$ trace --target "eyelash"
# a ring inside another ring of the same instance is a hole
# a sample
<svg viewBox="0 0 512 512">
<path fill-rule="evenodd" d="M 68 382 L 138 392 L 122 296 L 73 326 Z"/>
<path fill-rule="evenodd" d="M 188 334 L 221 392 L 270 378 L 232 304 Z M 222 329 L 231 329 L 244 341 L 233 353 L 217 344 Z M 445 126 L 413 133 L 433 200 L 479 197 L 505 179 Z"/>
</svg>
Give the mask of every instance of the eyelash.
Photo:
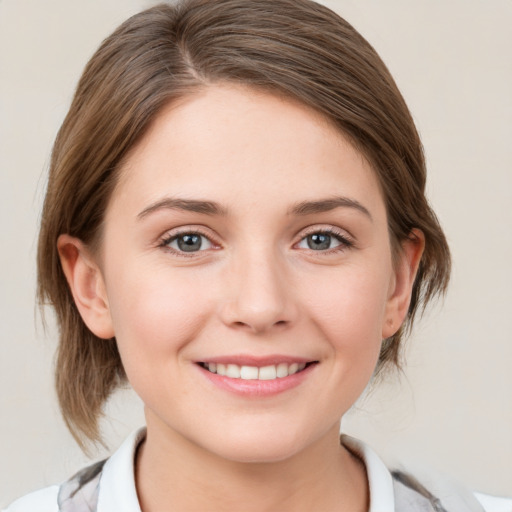
<svg viewBox="0 0 512 512">
<path fill-rule="evenodd" d="M 308 236 L 315 235 L 327 235 L 335 239 L 339 242 L 339 245 L 333 248 L 324 250 L 320 250 L 308 249 L 313 253 L 323 256 L 325 256 L 342 252 L 355 246 L 355 242 L 346 232 L 333 227 L 312 227 L 305 232 L 295 246 L 307 239 Z"/>
<path fill-rule="evenodd" d="M 354 241 L 344 232 L 333 227 L 325 228 L 320 228 L 316 227 L 308 230 L 303 234 L 298 242 L 293 245 L 295 247 L 312 235 L 327 235 L 336 239 L 340 244 L 332 249 L 321 250 L 307 249 L 313 253 L 321 255 L 328 255 L 344 251 L 351 248 L 355 245 Z M 196 228 L 194 229 L 184 229 L 167 235 L 162 238 L 159 244 L 160 247 L 180 257 L 190 258 L 197 257 L 197 253 L 204 252 L 210 248 L 201 250 L 188 252 L 171 248 L 170 244 L 182 236 L 187 235 L 195 235 L 207 239 L 214 249 L 220 246 L 212 238 L 210 234 L 208 234 Z"/>
<path fill-rule="evenodd" d="M 181 237 L 186 235 L 199 236 L 206 239 L 215 249 L 219 245 L 213 241 L 211 235 L 204 232 L 199 229 L 195 228 L 193 229 L 184 229 L 177 232 L 174 232 L 163 237 L 159 245 L 162 248 L 180 257 L 190 258 L 197 257 L 197 253 L 203 252 L 206 250 L 192 251 L 188 252 L 174 249 L 170 247 L 171 243 Z"/>
</svg>

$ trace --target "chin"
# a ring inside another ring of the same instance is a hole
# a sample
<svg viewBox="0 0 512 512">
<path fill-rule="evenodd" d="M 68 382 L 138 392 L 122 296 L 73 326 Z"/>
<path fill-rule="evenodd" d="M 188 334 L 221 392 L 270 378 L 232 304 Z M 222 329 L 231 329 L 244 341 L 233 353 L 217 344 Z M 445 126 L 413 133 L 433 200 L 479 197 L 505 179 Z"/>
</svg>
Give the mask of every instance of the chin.
<svg viewBox="0 0 512 512">
<path fill-rule="evenodd" d="M 220 436 L 210 437 L 206 449 L 227 460 L 244 463 L 271 463 L 280 462 L 292 458 L 305 449 L 312 442 L 289 427 L 284 428 L 262 429 L 253 430 L 241 429 L 234 432 L 223 432 Z"/>
<path fill-rule="evenodd" d="M 234 443 L 225 450 L 219 450 L 218 454 L 225 459 L 235 462 L 259 464 L 272 463 L 280 462 L 291 458 L 298 453 L 298 446 L 290 446 L 286 443 L 280 444 L 273 442 L 269 443 L 263 440 L 262 442 L 253 444 L 249 443 Z"/>
</svg>

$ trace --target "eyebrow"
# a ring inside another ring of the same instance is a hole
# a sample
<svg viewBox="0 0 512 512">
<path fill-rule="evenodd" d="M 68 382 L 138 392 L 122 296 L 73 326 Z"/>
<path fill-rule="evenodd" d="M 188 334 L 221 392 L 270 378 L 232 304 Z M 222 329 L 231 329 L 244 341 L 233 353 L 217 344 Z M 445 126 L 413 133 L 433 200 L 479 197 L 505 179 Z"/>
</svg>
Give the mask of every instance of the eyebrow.
<svg viewBox="0 0 512 512">
<path fill-rule="evenodd" d="M 160 210 L 165 209 L 189 211 L 211 216 L 218 215 L 226 215 L 227 211 L 216 202 L 208 201 L 171 198 L 163 198 L 148 206 L 137 215 L 138 219 L 142 219 L 154 212 Z M 288 211 L 288 214 L 300 215 L 303 216 L 330 211 L 340 207 L 356 209 L 366 215 L 369 219 L 374 221 L 368 209 L 356 200 L 345 197 L 336 197 L 312 201 L 303 201 L 296 204 Z"/>
<path fill-rule="evenodd" d="M 312 201 L 306 201 L 300 202 L 293 206 L 289 213 L 297 215 L 307 215 L 326 212 L 342 207 L 356 209 L 368 217 L 372 221 L 374 221 L 368 209 L 359 202 L 357 200 L 346 197 L 333 197 L 335 198 L 330 198 Z"/>
<path fill-rule="evenodd" d="M 207 215 L 225 215 L 226 211 L 217 203 L 209 201 L 183 199 L 171 198 L 164 198 L 153 203 L 143 210 L 137 215 L 138 219 L 142 219 L 156 211 L 164 209 L 189 211 Z"/>
</svg>

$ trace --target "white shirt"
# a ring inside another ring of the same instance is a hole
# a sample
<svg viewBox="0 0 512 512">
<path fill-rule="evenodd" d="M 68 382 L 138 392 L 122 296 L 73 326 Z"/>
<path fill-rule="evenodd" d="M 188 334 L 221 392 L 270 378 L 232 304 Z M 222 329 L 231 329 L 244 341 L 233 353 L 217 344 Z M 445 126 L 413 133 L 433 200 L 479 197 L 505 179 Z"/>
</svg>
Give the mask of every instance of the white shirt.
<svg viewBox="0 0 512 512">
<path fill-rule="evenodd" d="M 135 450 L 145 435 L 145 429 L 141 429 L 132 433 L 112 456 L 108 459 L 103 468 L 99 489 L 97 512 L 141 512 L 136 491 L 134 471 Z M 390 472 L 383 462 L 371 448 L 359 440 L 346 436 L 342 436 L 342 442 L 348 449 L 361 458 L 365 465 L 369 483 L 370 501 L 370 507 L 369 512 L 394 512 L 395 508 L 393 480 Z M 33 492 L 17 500 L 2 512 L 58 512 L 57 497 L 59 490 L 59 485 L 54 485 L 38 491 Z M 478 493 L 474 494 L 487 512 L 512 512 L 512 499 L 498 498 Z"/>
</svg>

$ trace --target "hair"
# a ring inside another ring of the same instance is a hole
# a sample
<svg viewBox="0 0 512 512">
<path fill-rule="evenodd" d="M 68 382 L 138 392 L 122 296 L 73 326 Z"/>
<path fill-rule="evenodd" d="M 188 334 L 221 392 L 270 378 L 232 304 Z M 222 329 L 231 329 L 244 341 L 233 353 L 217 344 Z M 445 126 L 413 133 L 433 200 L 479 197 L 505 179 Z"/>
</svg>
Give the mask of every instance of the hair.
<svg viewBox="0 0 512 512">
<path fill-rule="evenodd" d="M 373 48 L 350 24 L 327 8 L 308 0 L 186 0 L 173 5 L 161 4 L 132 16 L 105 39 L 84 70 L 68 113 L 57 136 L 52 152 L 46 196 L 43 208 L 38 250 L 38 297 L 41 305 L 50 304 L 54 307 L 60 329 L 55 371 L 58 399 L 65 422 L 80 446 L 85 450 L 87 441 L 100 442 L 99 421 L 107 398 L 126 378 L 115 340 L 102 340 L 90 332 L 81 318 L 63 273 L 57 249 L 58 235 L 68 233 L 94 248 L 101 243 L 102 222 L 123 161 L 164 106 L 210 85 L 224 83 L 240 84 L 293 99 L 314 109 L 332 122 L 370 162 L 381 186 L 387 210 L 390 238 L 394 250 L 399 250 L 401 242 L 411 237 L 413 228 L 421 230 L 425 238 L 425 248 L 419 267 L 406 320 L 398 333 L 383 341 L 377 373 L 387 366 L 400 366 L 402 342 L 418 313 L 435 296 L 445 291 L 450 274 L 450 255 L 445 237 L 425 196 L 426 171 L 422 145 L 409 111 L 391 75 Z"/>
</svg>

